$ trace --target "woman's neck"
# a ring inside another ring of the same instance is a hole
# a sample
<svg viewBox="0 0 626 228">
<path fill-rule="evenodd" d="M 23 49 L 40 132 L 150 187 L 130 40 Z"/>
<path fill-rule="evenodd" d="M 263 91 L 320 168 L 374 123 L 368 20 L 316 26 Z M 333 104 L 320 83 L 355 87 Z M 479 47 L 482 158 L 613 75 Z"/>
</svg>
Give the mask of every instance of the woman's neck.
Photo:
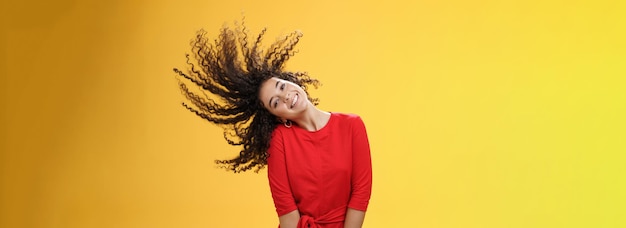
<svg viewBox="0 0 626 228">
<path fill-rule="evenodd" d="M 308 131 L 317 131 L 324 127 L 328 122 L 330 118 L 330 113 L 323 111 L 312 105 L 303 114 L 301 118 L 292 120 L 300 127 Z"/>
</svg>

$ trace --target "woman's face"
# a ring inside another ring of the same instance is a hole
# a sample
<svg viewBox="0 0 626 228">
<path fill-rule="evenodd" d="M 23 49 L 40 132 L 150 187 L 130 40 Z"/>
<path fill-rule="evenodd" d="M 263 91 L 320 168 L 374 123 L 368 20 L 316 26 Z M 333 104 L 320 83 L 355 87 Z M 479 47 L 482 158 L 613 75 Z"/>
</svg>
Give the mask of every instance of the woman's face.
<svg viewBox="0 0 626 228">
<path fill-rule="evenodd" d="M 283 120 L 292 120 L 296 118 L 307 109 L 310 103 L 305 92 L 301 87 L 294 83 L 274 77 L 272 77 L 261 84 L 259 92 L 259 97 L 264 106 L 269 112 Z"/>
</svg>

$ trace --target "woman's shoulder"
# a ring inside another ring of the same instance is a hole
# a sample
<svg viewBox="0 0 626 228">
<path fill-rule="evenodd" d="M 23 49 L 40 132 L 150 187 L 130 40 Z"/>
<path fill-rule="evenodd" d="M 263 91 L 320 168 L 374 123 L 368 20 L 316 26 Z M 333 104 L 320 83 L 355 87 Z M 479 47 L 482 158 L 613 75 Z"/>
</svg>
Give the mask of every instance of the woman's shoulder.
<svg viewBox="0 0 626 228">
<path fill-rule="evenodd" d="M 352 113 L 338 113 L 332 112 L 331 115 L 335 118 L 341 120 L 346 120 L 350 121 L 361 120 L 361 118 L 359 115 Z"/>
<path fill-rule="evenodd" d="M 347 127 L 357 125 L 362 125 L 364 124 L 362 119 L 361 118 L 358 114 L 350 113 L 331 113 L 332 117 L 336 121 L 332 121 L 338 125 L 339 125 Z"/>
</svg>

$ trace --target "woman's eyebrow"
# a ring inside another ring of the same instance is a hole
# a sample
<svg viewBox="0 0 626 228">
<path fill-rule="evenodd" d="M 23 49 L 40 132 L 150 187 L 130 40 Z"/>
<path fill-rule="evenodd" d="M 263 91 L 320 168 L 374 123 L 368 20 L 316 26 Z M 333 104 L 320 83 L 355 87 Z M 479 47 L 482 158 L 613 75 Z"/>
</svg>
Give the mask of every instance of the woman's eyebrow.
<svg viewBox="0 0 626 228">
<path fill-rule="evenodd" d="M 271 103 L 274 97 L 272 97 L 268 102 L 268 106 L 271 107 Z M 277 88 L 280 82 L 280 81 L 277 80 L 276 85 L 275 83 L 275 88 Z"/>
<path fill-rule="evenodd" d="M 271 109 L 271 106 L 272 108 L 271 103 L 274 97 L 271 97 L 268 102 L 268 107 L 270 107 Z"/>
</svg>

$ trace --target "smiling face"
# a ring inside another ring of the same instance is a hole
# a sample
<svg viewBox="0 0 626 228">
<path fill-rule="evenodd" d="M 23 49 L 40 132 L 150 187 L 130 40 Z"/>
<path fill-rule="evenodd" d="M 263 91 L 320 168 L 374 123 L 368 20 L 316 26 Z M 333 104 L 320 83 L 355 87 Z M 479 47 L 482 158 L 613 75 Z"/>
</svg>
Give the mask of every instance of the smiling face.
<svg viewBox="0 0 626 228">
<path fill-rule="evenodd" d="M 301 87 L 294 83 L 274 77 L 273 77 L 262 83 L 259 92 L 259 98 L 265 108 L 274 115 L 284 120 L 288 119 L 292 120 L 296 118 L 307 109 L 310 103 L 305 92 Z"/>
</svg>

